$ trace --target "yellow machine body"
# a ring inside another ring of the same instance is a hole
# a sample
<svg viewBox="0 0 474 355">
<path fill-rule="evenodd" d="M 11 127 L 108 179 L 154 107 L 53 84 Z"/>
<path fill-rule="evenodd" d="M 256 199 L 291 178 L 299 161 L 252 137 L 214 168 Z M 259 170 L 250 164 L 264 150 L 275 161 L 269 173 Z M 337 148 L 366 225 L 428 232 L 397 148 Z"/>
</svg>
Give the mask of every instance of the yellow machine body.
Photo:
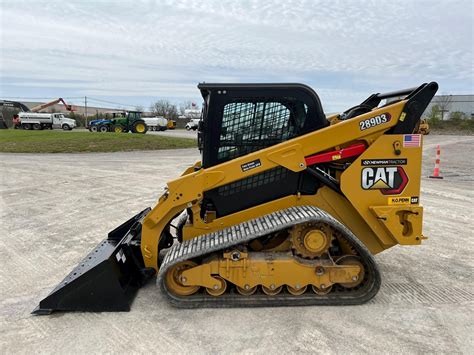
<svg viewBox="0 0 474 355">
<path fill-rule="evenodd" d="M 183 209 L 190 208 L 193 212 L 193 224 L 183 226 L 183 239 L 186 240 L 240 223 L 244 221 L 292 206 L 303 205 L 314 205 L 326 211 L 351 229 L 373 254 L 380 252 L 397 244 L 420 244 L 422 238 L 422 208 L 419 204 L 421 165 L 421 141 L 418 147 L 403 147 L 404 135 L 383 135 L 387 130 L 396 125 L 403 115 L 403 111 L 406 101 L 400 102 L 375 110 L 350 120 L 337 123 L 328 127 L 207 169 L 201 169 L 195 172 L 190 168 L 179 178 L 168 183 L 168 190 L 159 200 L 157 205 L 145 218 L 142 229 L 142 252 L 146 266 L 158 269 L 158 247 L 159 237 L 168 223 Z M 345 197 L 338 194 L 326 187 L 321 188 L 315 196 L 289 196 L 220 218 L 204 221 L 199 214 L 199 206 L 205 191 L 224 185 L 278 166 L 282 166 L 296 172 L 306 169 L 305 157 L 322 152 L 339 149 L 357 142 L 364 142 L 368 148 L 341 175 L 341 187 Z M 381 179 L 388 179 L 388 173 L 400 167 L 407 174 L 408 182 L 400 193 L 385 196 L 378 187 L 366 189 L 362 188 L 362 171 L 368 168 L 388 172 Z M 363 131 L 359 130 L 361 122 L 387 112 L 392 118 L 388 122 Z M 261 166 L 246 172 L 242 172 L 241 165 L 257 159 L 261 160 Z M 375 160 L 375 165 L 364 166 L 361 161 Z M 397 165 L 397 160 L 403 163 Z"/>
<path fill-rule="evenodd" d="M 296 205 L 313 205 L 322 208 L 346 225 L 360 238 L 372 253 L 378 253 L 397 244 L 420 244 L 423 237 L 421 232 L 423 210 L 419 203 L 422 146 L 403 148 L 404 135 L 384 135 L 385 131 L 396 125 L 401 116 L 405 101 L 401 102 L 373 111 L 349 121 L 341 122 L 320 130 L 233 160 L 214 167 L 193 172 L 189 169 L 179 178 L 168 183 L 168 191 L 160 199 L 155 207 L 144 220 L 142 232 L 142 252 L 146 266 L 158 269 L 158 241 L 163 229 L 176 214 L 187 208 L 193 209 L 193 224 L 183 226 L 183 239 L 188 239 L 234 225 L 246 220 Z M 369 147 L 341 176 L 341 187 L 346 199 L 324 186 L 315 196 L 290 196 L 207 222 L 198 215 L 199 204 L 205 191 L 281 165 L 293 171 L 300 171 L 306 168 L 305 157 L 329 150 L 333 150 L 361 141 Z M 407 175 L 408 183 L 400 193 L 386 196 L 378 188 L 362 189 L 362 171 L 370 166 L 362 166 L 362 160 L 387 161 L 393 160 L 392 164 L 384 165 L 372 165 L 381 169 L 401 167 Z M 388 123 L 363 131 L 359 131 L 360 122 L 386 112 L 393 118 Z M 262 166 L 247 172 L 242 172 L 240 165 L 259 158 Z M 403 160 L 407 161 L 402 165 L 397 165 L 396 160 Z"/>
<path fill-rule="evenodd" d="M 420 204 L 420 186 L 423 136 L 418 133 L 421 115 L 439 88 L 433 81 L 415 88 L 382 94 L 373 94 L 360 104 L 338 115 L 325 117 L 317 93 L 303 84 L 202 84 L 198 86 L 204 99 L 203 116 L 198 128 L 198 144 L 203 158 L 185 170 L 177 179 L 170 181 L 153 209 L 146 209 L 118 227 L 81 262 L 52 293 L 41 302 L 35 313 L 48 314 L 55 310 L 106 311 L 128 310 L 135 291 L 156 274 L 159 287 L 173 305 L 186 308 L 211 307 L 322 305 L 350 305 L 365 303 L 376 295 L 381 285 L 381 275 L 373 256 L 396 245 L 419 245 L 422 241 L 423 208 Z"/>
</svg>

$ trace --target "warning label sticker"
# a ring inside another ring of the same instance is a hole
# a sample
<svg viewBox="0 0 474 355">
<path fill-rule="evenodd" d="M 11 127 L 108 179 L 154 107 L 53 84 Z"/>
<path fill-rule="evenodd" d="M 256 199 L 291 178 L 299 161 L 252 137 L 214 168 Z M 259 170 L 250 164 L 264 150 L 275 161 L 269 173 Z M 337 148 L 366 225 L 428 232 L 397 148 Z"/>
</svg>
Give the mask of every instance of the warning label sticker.
<svg viewBox="0 0 474 355">
<path fill-rule="evenodd" d="M 247 171 L 261 166 L 261 162 L 260 159 L 255 159 L 257 160 L 251 161 L 241 165 L 242 172 L 246 172 Z"/>
</svg>

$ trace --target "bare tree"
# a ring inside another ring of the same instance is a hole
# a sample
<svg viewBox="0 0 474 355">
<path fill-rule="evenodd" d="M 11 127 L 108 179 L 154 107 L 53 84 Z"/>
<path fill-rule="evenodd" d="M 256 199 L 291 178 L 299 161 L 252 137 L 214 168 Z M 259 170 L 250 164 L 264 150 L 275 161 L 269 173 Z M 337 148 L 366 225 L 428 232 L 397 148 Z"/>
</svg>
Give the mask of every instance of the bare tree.
<svg viewBox="0 0 474 355">
<path fill-rule="evenodd" d="M 452 101 L 452 95 L 441 95 L 437 97 L 435 101 L 437 106 L 438 106 L 441 113 L 441 119 L 443 120 L 446 113 L 448 113 L 450 109 Z"/>
<path fill-rule="evenodd" d="M 179 106 L 179 111 L 181 115 L 184 115 L 186 109 L 192 109 L 193 107 L 193 102 L 189 100 L 185 100 L 187 101 L 183 101 Z"/>
<path fill-rule="evenodd" d="M 166 100 L 159 100 L 153 103 L 152 103 L 150 107 L 150 111 L 155 115 L 159 116 L 163 116 L 168 119 L 176 119 L 178 116 L 178 112 L 177 107 L 173 104 Z"/>
<path fill-rule="evenodd" d="M 138 105 L 136 106 L 135 107 L 135 111 L 142 112 L 144 112 L 144 107 L 142 105 Z"/>
</svg>

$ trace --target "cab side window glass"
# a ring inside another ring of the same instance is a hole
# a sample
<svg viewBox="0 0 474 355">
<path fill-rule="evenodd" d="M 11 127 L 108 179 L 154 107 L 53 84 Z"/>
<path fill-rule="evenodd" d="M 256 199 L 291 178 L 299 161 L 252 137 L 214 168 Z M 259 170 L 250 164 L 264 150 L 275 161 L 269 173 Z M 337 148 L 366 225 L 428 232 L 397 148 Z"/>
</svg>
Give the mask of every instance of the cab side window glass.
<svg viewBox="0 0 474 355">
<path fill-rule="evenodd" d="M 304 125 L 308 110 L 306 105 L 300 101 L 289 99 L 284 101 L 246 102 L 245 101 L 229 103 L 224 106 L 221 131 L 218 149 L 218 162 L 226 161 L 281 142 L 291 138 L 295 137 Z"/>
</svg>

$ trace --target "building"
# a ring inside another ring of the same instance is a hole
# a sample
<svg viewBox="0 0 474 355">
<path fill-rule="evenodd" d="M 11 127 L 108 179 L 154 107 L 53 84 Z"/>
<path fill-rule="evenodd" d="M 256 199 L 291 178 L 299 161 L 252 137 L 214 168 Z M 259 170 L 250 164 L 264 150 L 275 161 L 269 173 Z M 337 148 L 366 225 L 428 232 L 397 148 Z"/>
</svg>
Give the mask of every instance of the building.
<svg viewBox="0 0 474 355">
<path fill-rule="evenodd" d="M 474 119 L 474 95 L 436 95 L 426 109 L 424 115 L 429 115 L 433 106 L 436 105 L 441 109 L 442 113 L 442 119 L 445 120 L 449 119 L 451 112 L 462 112 L 466 114 L 467 118 Z"/>
</svg>

